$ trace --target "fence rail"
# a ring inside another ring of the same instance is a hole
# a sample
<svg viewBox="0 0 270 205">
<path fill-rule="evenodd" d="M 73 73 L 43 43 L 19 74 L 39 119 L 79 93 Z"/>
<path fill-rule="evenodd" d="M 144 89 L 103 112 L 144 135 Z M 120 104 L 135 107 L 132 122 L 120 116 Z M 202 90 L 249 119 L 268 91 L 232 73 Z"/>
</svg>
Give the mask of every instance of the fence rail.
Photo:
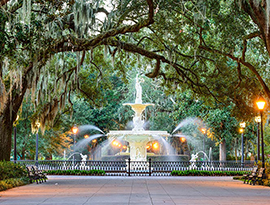
<svg viewBox="0 0 270 205">
<path fill-rule="evenodd" d="M 24 165 L 33 165 L 38 164 L 38 168 L 41 170 L 68 170 L 72 169 L 87 170 L 97 169 L 106 171 L 106 175 L 123 176 L 134 176 L 132 175 L 141 176 L 168 176 L 172 171 L 177 170 L 194 170 L 225 171 L 250 171 L 254 165 L 254 161 L 247 161 L 244 163 L 232 161 L 199 161 L 195 162 L 183 161 L 151 161 L 151 159 L 148 161 L 130 161 L 130 159 L 126 161 L 75 161 L 53 160 L 41 160 L 37 162 L 33 160 L 18 160 L 17 162 Z"/>
</svg>

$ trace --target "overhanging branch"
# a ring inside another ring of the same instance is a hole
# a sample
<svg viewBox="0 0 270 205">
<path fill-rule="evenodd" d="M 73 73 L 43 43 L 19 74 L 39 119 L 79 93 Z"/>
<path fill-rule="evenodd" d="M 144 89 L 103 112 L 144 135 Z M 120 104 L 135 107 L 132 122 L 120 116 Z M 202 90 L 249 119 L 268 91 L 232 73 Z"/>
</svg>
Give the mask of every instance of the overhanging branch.
<svg viewBox="0 0 270 205">
<path fill-rule="evenodd" d="M 210 52 L 213 53 L 219 54 L 227 57 L 235 61 L 240 63 L 245 66 L 254 74 L 261 85 L 267 96 L 270 100 L 270 91 L 268 87 L 256 69 L 251 63 L 247 62 L 242 58 L 238 58 L 230 54 L 220 51 L 216 49 L 212 49 L 208 47 L 200 45 L 199 48 Z"/>
</svg>

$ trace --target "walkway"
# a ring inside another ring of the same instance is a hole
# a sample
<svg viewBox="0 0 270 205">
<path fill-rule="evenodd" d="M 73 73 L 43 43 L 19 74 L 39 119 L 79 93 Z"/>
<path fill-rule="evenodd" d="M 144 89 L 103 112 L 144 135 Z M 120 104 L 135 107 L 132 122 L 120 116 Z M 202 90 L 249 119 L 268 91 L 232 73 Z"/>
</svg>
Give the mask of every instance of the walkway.
<svg viewBox="0 0 270 205">
<path fill-rule="evenodd" d="M 79 176 L 49 176 L 49 181 L 42 184 L 32 184 L 25 186 L 14 188 L 0 193 L 0 205 L 8 204 L 11 205 L 35 205 L 39 204 L 46 205 L 50 204 L 75 205 L 86 205 L 90 204 L 94 205 L 113 204 L 111 205 L 134 204 L 148 205 L 153 204 L 157 205 L 194 204 L 198 205 L 203 204 L 211 205 L 214 204 L 238 204 L 270 204 L 270 187 L 254 186 L 244 184 L 239 181 L 235 181 L 230 177 L 101 177 Z"/>
</svg>

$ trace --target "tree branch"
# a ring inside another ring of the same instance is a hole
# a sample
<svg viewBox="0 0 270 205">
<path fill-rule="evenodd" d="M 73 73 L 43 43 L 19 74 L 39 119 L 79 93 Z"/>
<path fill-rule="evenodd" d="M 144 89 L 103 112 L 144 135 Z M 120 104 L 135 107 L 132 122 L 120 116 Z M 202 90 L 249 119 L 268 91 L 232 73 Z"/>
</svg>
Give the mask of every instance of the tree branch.
<svg viewBox="0 0 270 205">
<path fill-rule="evenodd" d="M 256 77 L 259 82 L 260 83 L 268 98 L 270 99 L 270 91 L 268 87 L 256 69 L 253 65 L 245 61 L 241 58 L 238 58 L 234 56 L 231 54 L 225 53 L 221 51 L 214 49 L 212 49 L 208 47 L 200 45 L 199 48 L 203 49 L 204 50 L 208 51 L 212 53 L 216 53 L 230 58 L 235 61 L 240 63 L 247 67 Z"/>
<path fill-rule="evenodd" d="M 172 62 L 163 56 L 144 49 L 137 46 L 133 44 L 121 42 L 114 40 L 111 38 L 107 39 L 105 39 L 100 42 L 100 45 L 108 45 L 116 47 L 120 44 L 122 49 L 123 49 L 128 52 L 137 53 L 148 58 L 157 60 L 157 63 L 156 68 L 147 76 L 158 76 L 160 71 L 160 67 L 159 65 L 160 61 L 167 64 L 171 65 L 176 71 L 178 75 L 182 77 L 184 82 L 186 81 L 190 83 L 191 86 L 196 86 L 200 89 L 201 88 L 205 88 L 210 95 L 216 100 L 219 102 L 219 101 L 216 97 L 211 91 L 207 85 L 200 83 L 200 80 L 196 74 L 191 70 L 175 62 Z M 192 74 L 194 77 L 196 81 L 195 81 L 188 76 L 188 73 Z"/>
<path fill-rule="evenodd" d="M 245 55 L 247 48 L 247 40 L 250 39 L 260 36 L 262 34 L 258 31 L 253 33 L 252 33 L 248 35 L 243 38 L 243 49 L 242 54 L 242 58 L 245 62 Z"/>
<path fill-rule="evenodd" d="M 154 18 L 153 20 L 154 13 L 153 9 L 154 5 L 153 0 L 147 0 L 147 1 L 149 7 L 148 18 L 141 21 L 133 25 L 126 25 L 119 28 L 112 29 L 102 34 L 97 35 L 97 36 L 90 40 L 86 39 L 80 39 L 70 36 L 66 38 L 65 38 L 52 47 L 51 51 L 57 53 L 57 52 L 72 51 L 70 50 L 77 51 L 82 50 L 82 47 L 93 47 L 97 45 L 98 43 L 104 39 L 115 36 L 119 34 L 123 34 L 128 33 L 137 32 L 142 28 L 146 27 L 154 23 Z M 72 45 L 66 43 L 70 41 Z"/>
<path fill-rule="evenodd" d="M 0 7 L 1 7 L 7 4 L 10 0 L 1 0 L 0 3 Z"/>
</svg>

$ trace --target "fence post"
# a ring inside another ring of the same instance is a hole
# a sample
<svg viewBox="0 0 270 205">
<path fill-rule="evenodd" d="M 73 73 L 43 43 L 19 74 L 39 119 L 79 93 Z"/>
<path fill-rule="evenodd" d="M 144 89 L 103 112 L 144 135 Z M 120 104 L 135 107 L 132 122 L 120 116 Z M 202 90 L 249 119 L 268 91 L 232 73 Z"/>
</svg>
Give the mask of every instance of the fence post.
<svg viewBox="0 0 270 205">
<path fill-rule="evenodd" d="M 151 158 L 149 158 L 149 176 L 151 176 Z"/>
<path fill-rule="evenodd" d="M 128 162 L 128 176 L 130 176 L 130 167 L 131 161 L 129 157 Z"/>
</svg>

